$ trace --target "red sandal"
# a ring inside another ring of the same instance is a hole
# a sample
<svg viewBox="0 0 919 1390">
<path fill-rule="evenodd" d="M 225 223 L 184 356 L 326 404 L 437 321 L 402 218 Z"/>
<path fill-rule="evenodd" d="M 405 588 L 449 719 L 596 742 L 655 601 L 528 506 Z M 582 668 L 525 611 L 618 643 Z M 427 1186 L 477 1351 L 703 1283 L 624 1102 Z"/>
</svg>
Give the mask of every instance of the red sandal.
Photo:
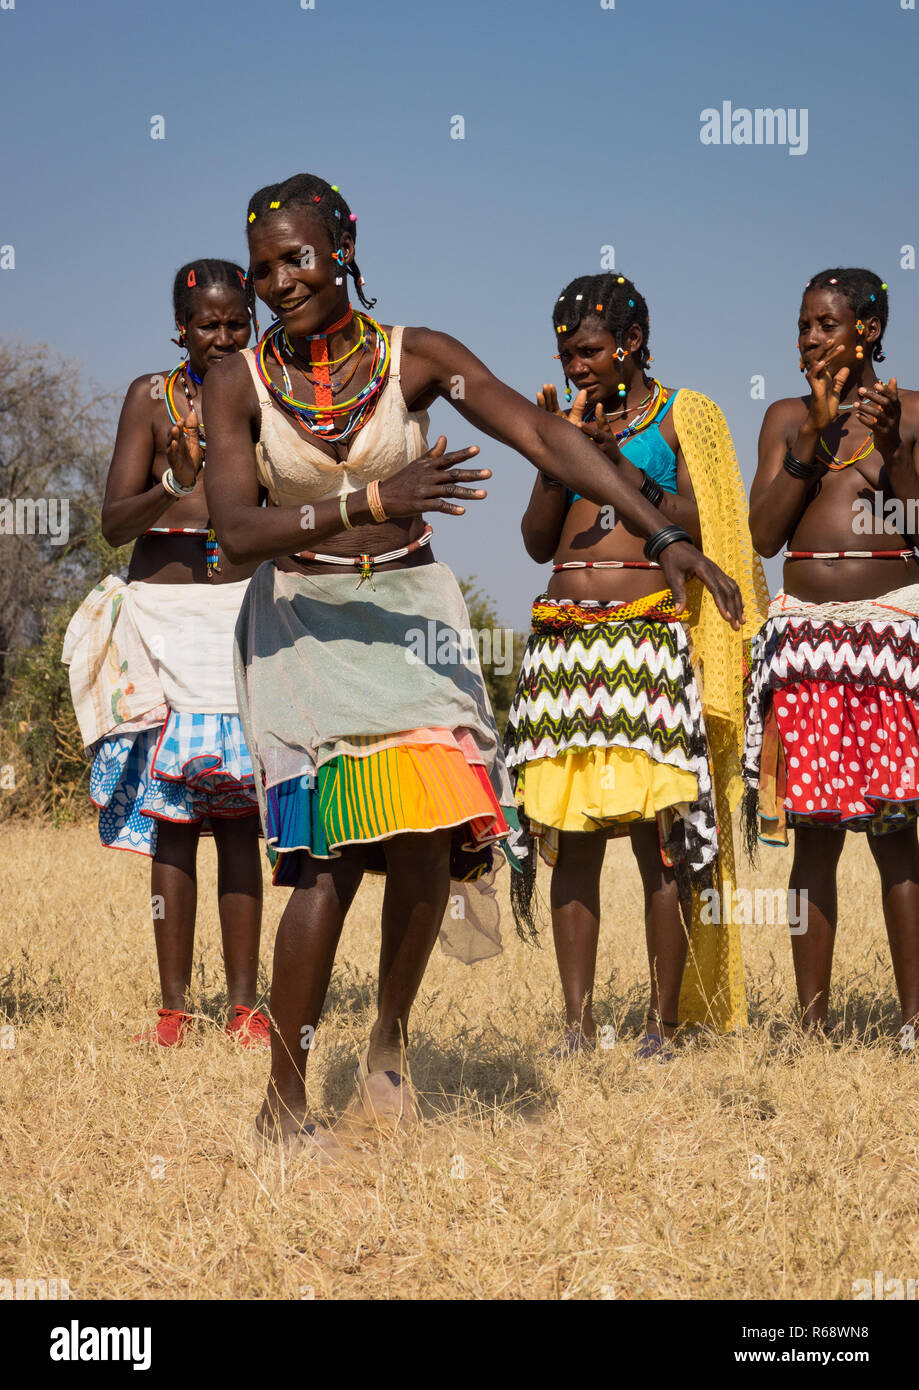
<svg viewBox="0 0 919 1390">
<path fill-rule="evenodd" d="M 234 1006 L 235 1015 L 224 1031 L 241 1046 L 248 1049 L 261 1046 L 270 1046 L 270 1023 L 265 1014 L 258 1010 L 238 1004 Z"/>
<path fill-rule="evenodd" d="M 163 1008 L 158 1010 L 158 1022 L 153 1029 L 133 1036 L 133 1041 L 139 1043 L 147 1043 L 170 1047 L 177 1047 L 183 1044 L 192 1016 L 184 1011 Z"/>
</svg>

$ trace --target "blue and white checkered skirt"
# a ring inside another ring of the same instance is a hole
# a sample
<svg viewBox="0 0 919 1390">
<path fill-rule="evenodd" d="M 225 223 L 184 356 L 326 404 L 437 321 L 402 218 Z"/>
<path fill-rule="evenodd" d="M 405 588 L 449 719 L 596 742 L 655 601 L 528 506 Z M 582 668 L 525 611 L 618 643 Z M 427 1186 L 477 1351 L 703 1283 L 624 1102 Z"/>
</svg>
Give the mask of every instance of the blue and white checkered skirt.
<svg viewBox="0 0 919 1390">
<path fill-rule="evenodd" d="M 103 845 L 155 855 L 158 820 L 194 825 L 212 818 L 236 818 L 254 813 L 258 807 L 252 764 L 238 714 L 208 714 L 171 711 L 165 725 L 107 737 L 98 744 L 91 771 L 90 796 L 99 811 L 99 831 Z"/>
</svg>

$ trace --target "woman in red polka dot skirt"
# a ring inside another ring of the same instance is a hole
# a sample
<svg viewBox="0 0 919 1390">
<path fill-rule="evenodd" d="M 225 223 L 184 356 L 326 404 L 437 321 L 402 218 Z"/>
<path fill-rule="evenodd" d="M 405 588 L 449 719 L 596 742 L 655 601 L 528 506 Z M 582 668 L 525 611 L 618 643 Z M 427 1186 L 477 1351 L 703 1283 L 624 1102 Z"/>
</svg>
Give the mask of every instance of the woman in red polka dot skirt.
<svg viewBox="0 0 919 1390">
<path fill-rule="evenodd" d="M 865 832 L 881 878 L 883 907 L 904 1025 L 915 1026 L 919 1012 L 919 702 L 919 563 L 905 528 L 919 505 L 919 394 L 879 380 L 871 362 L 884 360 L 881 341 L 888 319 L 887 285 L 867 269 L 832 269 L 815 276 L 805 289 L 799 314 L 798 347 L 810 394 L 776 401 L 766 411 L 760 438 L 758 471 L 751 492 L 750 531 L 759 554 L 772 555 L 785 545 L 784 585 L 753 645 L 744 770 L 750 835 L 771 843 L 787 844 L 787 826 L 796 831 L 790 889 L 799 895 L 800 929 L 792 938 L 797 987 L 805 1028 L 825 1027 L 837 917 L 836 871 L 847 829 Z"/>
</svg>

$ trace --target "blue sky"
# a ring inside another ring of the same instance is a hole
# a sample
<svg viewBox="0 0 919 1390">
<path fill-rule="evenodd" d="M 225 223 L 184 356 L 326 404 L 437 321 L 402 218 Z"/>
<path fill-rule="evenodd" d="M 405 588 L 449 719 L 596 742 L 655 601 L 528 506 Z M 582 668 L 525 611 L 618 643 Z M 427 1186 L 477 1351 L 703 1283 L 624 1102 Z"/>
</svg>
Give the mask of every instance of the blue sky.
<svg viewBox="0 0 919 1390">
<path fill-rule="evenodd" d="M 596 0 L 467 0 L 458 4 L 397 0 L 314 0 L 206 0 L 125 5 L 122 0 L 17 0 L 0 14 L 0 245 L 15 246 L 15 270 L 0 272 L 3 335 L 49 343 L 105 388 L 123 390 L 134 375 L 172 363 L 171 279 L 178 265 L 201 254 L 245 258 L 245 205 L 255 188 L 301 169 L 339 184 L 359 217 L 358 259 L 381 318 L 447 330 L 469 344 L 499 375 L 527 394 L 558 375 L 549 313 L 565 281 L 598 270 L 604 244 L 649 300 L 654 368 L 667 384 L 692 386 L 714 397 L 728 417 L 749 487 L 764 401 L 751 399 L 750 376 L 763 374 L 767 401 L 799 391 L 794 326 L 801 288 L 813 272 L 828 264 L 866 264 L 889 281 L 892 304 L 885 372 L 919 386 L 918 271 L 901 268 L 901 246 L 919 245 L 914 133 L 919 127 L 919 13 L 899 0 L 788 0 L 744 5 L 728 0 L 618 0 L 607 10 Z M 530 601 L 549 575 L 524 553 L 518 527 L 534 476 L 528 463 L 474 432 L 446 405 L 436 406 L 432 425 L 456 447 L 476 441 L 495 474 L 487 503 L 473 504 L 465 519 L 436 522 L 437 555 L 494 595 L 504 620 L 523 627 Z M 703 146 L 699 113 L 728 99 L 733 106 L 807 109 L 808 153 L 794 156 L 786 146 Z M 165 140 L 150 139 L 151 117 L 165 117 Z M 449 138 L 454 115 L 465 119 L 465 140 Z"/>
</svg>

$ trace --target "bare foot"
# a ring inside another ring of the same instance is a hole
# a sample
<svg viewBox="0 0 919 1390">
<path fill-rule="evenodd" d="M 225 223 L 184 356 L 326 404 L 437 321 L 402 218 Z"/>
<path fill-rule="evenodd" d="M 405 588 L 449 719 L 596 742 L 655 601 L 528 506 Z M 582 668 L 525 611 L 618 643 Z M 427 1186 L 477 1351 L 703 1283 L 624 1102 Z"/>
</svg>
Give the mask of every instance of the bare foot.
<svg viewBox="0 0 919 1390">
<path fill-rule="evenodd" d="M 407 1074 L 405 1054 L 408 1038 L 403 1039 L 401 1035 L 387 1038 L 382 1036 L 377 1023 L 371 1031 L 367 1059 L 367 1068 L 370 1073 L 391 1071 L 399 1075 Z"/>
</svg>

